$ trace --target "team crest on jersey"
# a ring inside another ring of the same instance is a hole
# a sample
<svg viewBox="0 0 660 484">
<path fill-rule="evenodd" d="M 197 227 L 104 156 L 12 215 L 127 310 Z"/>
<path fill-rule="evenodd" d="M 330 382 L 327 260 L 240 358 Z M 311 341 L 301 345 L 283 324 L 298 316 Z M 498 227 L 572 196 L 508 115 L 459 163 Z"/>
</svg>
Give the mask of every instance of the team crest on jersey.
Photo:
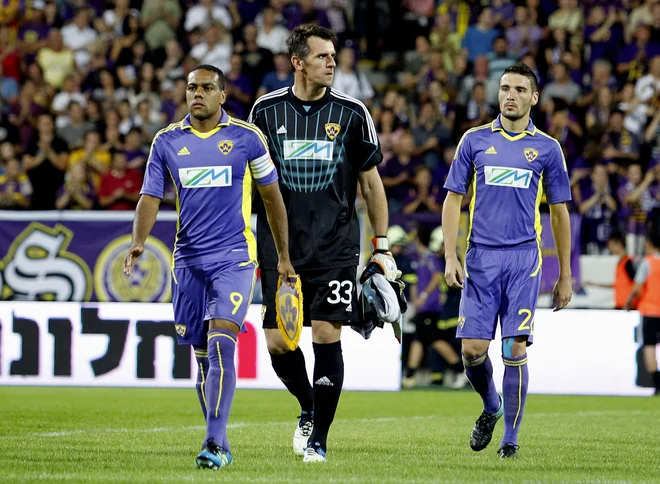
<svg viewBox="0 0 660 484">
<path fill-rule="evenodd" d="M 176 324 L 175 327 L 176 332 L 179 336 L 184 337 L 185 337 L 186 331 L 186 326 L 182 324 Z"/>
<path fill-rule="evenodd" d="M 462 330 L 462 327 L 463 329 L 466 320 L 465 316 L 460 316 L 458 319 L 458 324 Z"/>
<path fill-rule="evenodd" d="M 530 148 L 525 148 L 524 151 L 525 156 L 528 162 L 532 162 L 538 157 L 539 153 L 536 149 Z"/>
<path fill-rule="evenodd" d="M 224 140 L 220 142 L 218 142 L 218 147 L 222 154 L 227 155 L 230 153 L 233 147 L 233 142 L 228 140 Z"/>
<path fill-rule="evenodd" d="M 340 125 L 336 123 L 326 123 L 325 126 L 325 130 L 328 137 L 332 140 L 338 135 L 341 129 Z"/>
</svg>

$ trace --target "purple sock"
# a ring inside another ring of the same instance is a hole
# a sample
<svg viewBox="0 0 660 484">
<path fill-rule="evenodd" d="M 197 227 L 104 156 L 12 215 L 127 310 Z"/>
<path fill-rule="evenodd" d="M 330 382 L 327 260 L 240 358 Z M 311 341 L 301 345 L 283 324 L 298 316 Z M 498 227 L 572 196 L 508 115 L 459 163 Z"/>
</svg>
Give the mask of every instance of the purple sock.
<svg viewBox="0 0 660 484">
<path fill-rule="evenodd" d="M 225 450 L 231 450 L 227 439 L 226 430 L 236 385 L 236 375 L 234 361 L 234 356 L 236 341 L 236 335 L 230 331 L 222 329 L 211 329 L 208 333 L 208 341 L 209 369 L 205 384 L 205 390 L 207 406 L 207 433 L 206 442 L 212 440 Z"/>
<path fill-rule="evenodd" d="M 197 374 L 196 390 L 205 421 L 207 417 L 206 397 L 205 390 L 205 385 L 209 369 L 209 363 L 207 347 L 205 346 L 199 346 L 195 345 L 193 348 L 197 364 L 198 373 Z"/>
<path fill-rule="evenodd" d="M 494 414 L 498 411 L 500 404 L 500 400 L 496 390 L 492 376 L 493 372 L 492 364 L 487 353 L 478 357 L 469 359 L 464 355 L 462 355 L 464 366 L 465 364 L 466 375 L 475 390 L 481 397 L 483 401 L 485 411 L 490 414 Z"/>
<path fill-rule="evenodd" d="M 527 354 L 517 357 L 503 358 L 505 369 L 503 381 L 504 411 L 505 430 L 501 445 L 508 444 L 517 445 L 517 439 L 520 425 L 523 415 L 527 392 L 529 376 L 527 362 Z"/>
</svg>

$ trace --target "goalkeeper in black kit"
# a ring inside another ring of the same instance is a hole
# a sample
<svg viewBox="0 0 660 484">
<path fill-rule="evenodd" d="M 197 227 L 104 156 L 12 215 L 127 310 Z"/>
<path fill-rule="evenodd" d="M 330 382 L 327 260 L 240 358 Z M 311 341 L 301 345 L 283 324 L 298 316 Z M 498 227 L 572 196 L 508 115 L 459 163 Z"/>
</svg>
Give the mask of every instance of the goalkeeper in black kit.
<svg viewBox="0 0 660 484">
<path fill-rule="evenodd" d="M 264 308 L 263 323 L 274 370 L 286 387 L 299 401 L 301 412 L 293 440 L 293 451 L 309 463 L 326 461 L 328 431 L 335 415 L 344 379 L 344 366 L 340 339 L 342 326 L 358 323 L 357 274 L 360 246 L 359 229 L 355 206 L 358 185 L 367 204 L 369 217 L 374 233 L 374 255 L 361 278 L 366 281 L 371 274 L 380 273 L 392 278 L 398 273 L 387 243 L 388 207 L 384 189 L 376 167 L 383 159 L 372 117 L 362 102 L 331 88 L 334 74 L 337 38 L 332 31 L 315 25 L 301 25 L 294 30 L 287 42 L 295 78 L 293 86 L 268 93 L 257 100 L 248 120 L 262 130 L 268 140 L 270 154 L 279 174 L 279 181 L 288 216 L 291 260 L 302 284 L 304 325 L 312 327 L 315 360 L 312 385 L 307 374 L 303 353 L 298 347 L 293 352 L 278 329 L 276 296 L 278 289 L 277 254 L 263 203 L 258 203 L 257 220 L 258 259 L 261 267 Z"/>
</svg>

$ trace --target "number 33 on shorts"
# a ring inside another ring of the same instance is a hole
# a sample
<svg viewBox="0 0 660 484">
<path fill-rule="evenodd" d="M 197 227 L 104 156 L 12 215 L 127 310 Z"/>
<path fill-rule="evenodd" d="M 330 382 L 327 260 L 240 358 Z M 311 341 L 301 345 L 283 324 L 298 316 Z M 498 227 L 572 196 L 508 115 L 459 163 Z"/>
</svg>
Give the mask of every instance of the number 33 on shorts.
<svg viewBox="0 0 660 484">
<path fill-rule="evenodd" d="M 327 302 L 331 304 L 340 304 L 351 305 L 353 292 L 354 283 L 349 280 L 340 281 L 336 280 L 331 280 L 328 285 L 332 292 L 327 298 Z"/>
</svg>

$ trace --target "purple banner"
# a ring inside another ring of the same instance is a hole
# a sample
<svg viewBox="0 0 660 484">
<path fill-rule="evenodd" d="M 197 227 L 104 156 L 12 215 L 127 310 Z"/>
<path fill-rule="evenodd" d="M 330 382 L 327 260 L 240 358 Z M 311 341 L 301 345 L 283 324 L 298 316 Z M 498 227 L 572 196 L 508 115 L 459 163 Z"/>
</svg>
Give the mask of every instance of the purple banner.
<svg viewBox="0 0 660 484">
<path fill-rule="evenodd" d="M 90 212 L 81 215 L 54 212 L 14 213 L 3 212 L 0 221 L 0 282 L 1 300 L 92 301 L 155 302 L 167 302 L 171 300 L 171 272 L 172 250 L 176 227 L 175 214 L 168 214 L 156 223 L 145 245 L 145 252 L 138 262 L 131 278 L 123 275 L 123 261 L 131 242 L 132 213 L 96 214 Z"/>
<path fill-rule="evenodd" d="M 549 214 L 541 214 L 542 232 L 541 241 L 541 245 L 543 261 L 541 285 L 540 293 L 551 293 L 559 275 L 559 265 L 556 248 L 552 234 L 551 223 Z M 578 290 L 581 284 L 580 279 L 580 266 L 579 262 L 580 254 L 580 227 L 581 219 L 579 215 L 575 214 L 570 214 L 571 232 L 571 267 L 574 291 Z"/>
</svg>

